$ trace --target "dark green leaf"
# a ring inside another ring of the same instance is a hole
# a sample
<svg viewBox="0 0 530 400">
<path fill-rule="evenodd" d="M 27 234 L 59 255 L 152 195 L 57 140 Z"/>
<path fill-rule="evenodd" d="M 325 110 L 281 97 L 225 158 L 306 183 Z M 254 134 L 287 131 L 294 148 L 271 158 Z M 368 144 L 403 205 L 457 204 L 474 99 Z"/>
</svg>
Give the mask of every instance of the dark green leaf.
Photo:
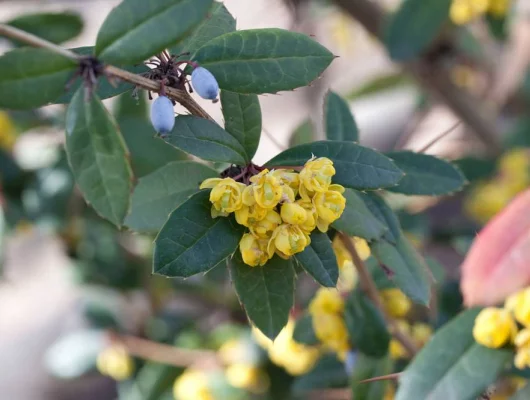
<svg viewBox="0 0 530 400">
<path fill-rule="evenodd" d="M 485 13 L 485 20 L 490 32 L 497 40 L 502 41 L 507 38 L 507 28 L 508 24 L 507 15 L 500 16 L 494 15 L 491 13 Z"/>
<path fill-rule="evenodd" d="M 74 38 L 80 34 L 83 28 L 83 21 L 79 15 L 71 12 L 65 12 L 61 13 L 45 13 L 25 14 L 10 20 L 7 24 L 37 36 L 45 40 L 58 44 Z M 18 46 L 22 44 L 19 42 L 15 41 Z"/>
<path fill-rule="evenodd" d="M 279 29 L 257 29 L 229 33 L 222 35 L 208 42 L 196 52 L 194 60 L 213 73 L 222 89 L 240 93 L 252 93 L 256 94 L 273 93 L 284 90 L 290 90 L 307 85 L 317 78 L 329 65 L 334 57 L 326 48 L 303 34 Z"/>
<path fill-rule="evenodd" d="M 324 106 L 325 126 L 326 135 L 328 140 L 349 141 L 359 141 L 359 132 L 356 123 L 352 114 L 348 103 L 335 93 L 330 91 L 326 97 Z"/>
<path fill-rule="evenodd" d="M 399 181 L 398 185 L 387 189 L 389 191 L 411 195 L 443 195 L 453 193 L 461 189 L 466 184 L 466 179 L 457 167 L 448 162 L 429 155 L 407 151 L 395 152 L 385 154 L 392 159 L 401 170 L 405 172 L 405 176 Z"/>
<path fill-rule="evenodd" d="M 196 156 L 208 161 L 234 163 L 232 164 L 245 165 L 250 159 L 242 145 L 230 134 L 214 122 L 201 118 L 189 115 L 180 115 L 176 117 L 174 129 L 167 135 L 163 139 L 168 143 L 188 153 Z"/>
<path fill-rule="evenodd" d="M 357 236 L 369 240 L 373 240 L 378 239 L 383 236 L 388 229 L 374 216 L 368 208 L 358 192 L 352 189 L 346 189 L 343 195 L 346 199 L 346 207 L 341 217 L 331 225 L 332 227 L 340 231 L 344 232 L 350 236 Z"/>
<path fill-rule="evenodd" d="M 300 145 L 309 143 L 313 141 L 315 136 L 315 130 L 312 122 L 309 119 L 304 121 L 301 125 L 298 126 L 292 134 L 289 141 L 289 147 L 292 147 Z"/>
<path fill-rule="evenodd" d="M 155 239 L 154 258 L 154 273 L 172 277 L 188 277 L 211 269 L 235 252 L 244 230 L 242 226 L 238 225 L 232 217 L 211 218 L 211 204 L 209 200 L 209 190 L 202 190 L 189 198 L 170 214 L 169 218 Z"/>
<path fill-rule="evenodd" d="M 472 335 L 472 329 L 479 310 L 473 309 L 464 312 L 440 329 L 436 333 L 411 363 L 400 377 L 400 385 L 395 400 L 425 399 L 434 400 L 475 400 L 489 385 L 495 381 L 505 365 L 513 358 L 513 349 L 490 349 L 477 344 Z"/>
<path fill-rule="evenodd" d="M 132 188 L 132 173 L 127 159 L 128 153 L 116 123 L 97 96 L 93 94 L 89 100 L 85 101 L 85 90 L 81 87 L 74 96 L 67 110 L 66 117 L 66 149 L 69 163 L 77 183 L 87 202 L 91 204 L 96 212 L 116 225 L 120 227 L 130 207 L 130 195 Z"/>
<path fill-rule="evenodd" d="M 34 48 L 21 48 L 8 52 L 0 57 L 0 108 L 23 109 L 36 108 L 50 103 L 60 96 L 65 89 L 65 85 L 78 65 L 73 61 L 44 49 Z"/>
<path fill-rule="evenodd" d="M 296 394 L 303 394 L 303 398 L 307 398 L 307 392 L 312 390 L 342 387 L 346 386 L 348 378 L 343 365 L 334 355 L 326 355 L 321 358 L 313 369 L 308 373 L 296 379 L 290 389 Z"/>
<path fill-rule="evenodd" d="M 399 221 L 395 214 L 382 197 L 374 193 L 358 193 L 362 198 L 368 208 L 373 215 L 378 218 L 381 223 L 388 229 L 384 235 L 384 237 L 388 242 L 396 243 L 399 237 L 402 235 Z"/>
<path fill-rule="evenodd" d="M 349 335 L 353 345 L 363 353 L 369 356 L 380 358 L 387 354 L 390 340 L 390 335 L 387 330 L 384 318 L 380 310 L 360 290 L 356 290 L 351 293 L 346 302 L 344 316 Z"/>
<path fill-rule="evenodd" d="M 384 400 L 386 389 L 388 382 L 384 380 L 366 383 L 360 383 L 364 380 L 389 374 L 392 370 L 392 362 L 389 357 L 379 358 L 375 358 L 369 357 L 361 353 L 358 353 L 356 362 L 352 378 L 352 383 L 353 399 L 358 400 Z"/>
<path fill-rule="evenodd" d="M 388 74 L 377 76 L 372 80 L 363 85 L 359 88 L 357 88 L 346 96 L 346 99 L 352 101 L 366 96 L 373 95 L 377 93 L 391 90 L 402 87 L 410 86 L 412 82 L 411 78 L 402 71 L 392 72 Z"/>
<path fill-rule="evenodd" d="M 328 287 L 336 287 L 339 273 L 337 261 L 335 254 L 332 247 L 331 242 L 327 234 L 315 230 L 311 235 L 311 244 L 302 252 L 295 255 L 296 259 L 304 269 L 308 273 L 319 283 L 323 286 Z"/>
<path fill-rule="evenodd" d="M 400 236 L 396 244 L 392 244 L 384 240 L 378 241 L 371 244 L 371 250 L 380 263 L 389 269 L 392 273 L 390 277 L 403 292 L 414 301 L 427 306 L 430 300 L 430 284 L 427 272 L 427 268 L 424 261 L 416 251 L 403 236 Z"/>
<path fill-rule="evenodd" d="M 190 161 L 175 161 L 140 179 L 133 193 L 131 211 L 125 221 L 125 225 L 138 232 L 157 232 L 164 224 L 170 213 L 187 199 L 191 195 L 199 190 L 199 185 L 203 180 L 218 176 L 217 172 L 205 165 Z"/>
<path fill-rule="evenodd" d="M 248 155 L 250 159 L 254 156 L 260 140 L 262 125 L 262 121 L 261 110 L 259 100 L 257 95 L 249 95 L 234 93 L 225 90 L 221 92 L 221 102 L 223 114 L 225 122 L 225 130 L 238 140 Z"/>
<path fill-rule="evenodd" d="M 233 258 L 229 263 L 232 279 L 239 299 L 252 323 L 269 338 L 274 339 L 287 323 L 290 311 L 294 301 L 294 272 L 291 261 L 275 256 L 262 267 L 250 267 L 243 262 L 240 252 L 236 252 Z"/>
<path fill-rule="evenodd" d="M 297 342 L 302 344 L 311 345 L 316 345 L 320 343 L 320 342 L 316 336 L 313 326 L 312 317 L 310 313 L 306 312 L 301 316 L 297 319 L 293 335 L 293 339 Z"/>
<path fill-rule="evenodd" d="M 391 288 L 395 288 L 396 286 L 388 277 L 387 273 L 379 263 L 375 257 L 371 256 L 365 260 L 365 264 L 378 290 L 382 290 Z"/>
<path fill-rule="evenodd" d="M 429 47 L 439 34 L 444 24 L 448 19 L 449 11 L 451 4 L 451 0 L 433 0 L 429 1 L 421 0 L 405 0 L 400 7 L 390 19 L 388 24 L 385 28 L 384 37 L 384 43 L 392 59 L 403 62 L 411 60 Z"/>
<path fill-rule="evenodd" d="M 530 397 L 530 384 L 528 384 L 519 390 L 511 397 L 510 396 L 510 400 L 528 400 Z"/>
<path fill-rule="evenodd" d="M 351 142 L 329 141 L 319 141 L 291 148 L 281 153 L 266 164 L 270 166 L 301 166 L 314 156 L 319 157 L 328 157 L 333 161 L 336 172 L 332 182 L 348 187 L 359 189 L 374 189 L 396 185 L 404 174 L 400 171 L 390 159 L 378 152 Z"/>
<path fill-rule="evenodd" d="M 147 121 L 149 113 L 148 109 L 148 105 L 150 105 L 147 100 L 147 96 L 145 92 L 141 90 L 136 97 L 131 94 L 133 93 L 125 93 L 121 95 L 116 99 L 116 103 L 114 107 L 114 114 L 115 118 L 119 121 L 128 118 L 136 118 L 141 119 Z"/>
<path fill-rule="evenodd" d="M 207 17 L 200 25 L 196 27 L 192 33 L 176 45 L 170 48 L 170 52 L 176 55 L 188 52 L 193 55 L 198 49 L 209 41 L 219 36 L 236 30 L 236 21 L 234 18 L 222 3 L 214 2 L 214 3 Z"/>
<path fill-rule="evenodd" d="M 96 55 L 105 62 L 115 64 L 136 63 L 141 62 L 183 39 L 185 35 L 189 32 L 205 18 L 213 2 L 212 0 L 125 0 L 110 12 L 99 31 L 96 42 Z"/>
<path fill-rule="evenodd" d="M 125 397 L 128 400 L 161 400 L 161 396 L 174 385 L 175 380 L 183 370 L 183 368 L 166 365 L 150 362 L 148 362 L 140 369 L 131 386 Z"/>
<path fill-rule="evenodd" d="M 466 157 L 461 159 L 453 161 L 454 163 L 462 172 L 468 181 L 473 182 L 479 180 L 487 179 L 491 177 L 495 174 L 496 170 L 496 160 L 492 159 L 479 158 L 471 157 Z"/>
</svg>

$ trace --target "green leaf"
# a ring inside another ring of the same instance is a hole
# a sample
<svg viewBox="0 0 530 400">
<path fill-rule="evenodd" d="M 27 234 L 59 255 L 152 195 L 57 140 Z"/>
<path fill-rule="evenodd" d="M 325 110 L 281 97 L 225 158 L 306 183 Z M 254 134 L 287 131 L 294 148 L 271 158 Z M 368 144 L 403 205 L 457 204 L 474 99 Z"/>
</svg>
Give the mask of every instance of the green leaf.
<svg viewBox="0 0 530 400">
<path fill-rule="evenodd" d="M 353 395 L 353 399 L 358 400 L 380 400 L 384 399 L 386 389 L 388 382 L 384 380 L 365 383 L 361 383 L 361 381 L 372 378 L 389 374 L 392 370 L 392 362 L 389 357 L 379 358 L 375 358 L 367 356 L 361 353 L 358 353 L 351 384 Z"/>
<path fill-rule="evenodd" d="M 60 55 L 53 53 L 48 50 L 36 48 L 21 48 L 8 52 L 0 57 L 0 108 L 17 109 L 25 109 L 36 108 L 50 103 L 60 96 L 65 89 L 65 85 L 77 67 L 75 62 Z"/>
<path fill-rule="evenodd" d="M 238 225 L 232 217 L 225 217 L 211 218 L 211 204 L 209 200 L 209 190 L 202 190 L 190 197 L 171 213 L 167 221 L 160 231 L 155 241 L 153 269 L 155 273 L 170 277 L 188 277 L 211 269 L 234 253 L 244 232 L 244 227 Z"/>
<path fill-rule="evenodd" d="M 333 228 L 344 232 L 350 236 L 357 236 L 370 241 L 381 238 L 388 229 L 372 213 L 368 208 L 359 193 L 352 189 L 346 189 L 343 195 L 346 199 L 346 207 L 341 217 L 331 225 Z"/>
<path fill-rule="evenodd" d="M 307 398 L 307 392 L 312 390 L 345 387 L 347 383 L 348 378 L 343 364 L 333 355 L 328 354 L 320 358 L 320 359 L 312 370 L 306 374 L 297 378 L 294 382 L 291 388 L 292 392 L 296 394 L 302 394 L 304 399 Z"/>
<path fill-rule="evenodd" d="M 429 47 L 439 34 L 443 26 L 448 20 L 449 11 L 451 4 L 451 0 L 433 0 L 429 1 L 421 0 L 405 0 L 400 7 L 390 19 L 388 24 L 385 28 L 384 37 L 383 41 L 392 59 L 398 61 L 403 62 L 411 60 Z"/>
<path fill-rule="evenodd" d="M 295 255 L 296 259 L 304 269 L 308 273 L 319 283 L 323 286 L 328 287 L 336 287 L 338 278 L 339 271 L 336 257 L 332 247 L 331 241 L 327 234 L 314 230 L 311 235 L 311 241 L 310 245 L 306 247 L 304 251 Z"/>
<path fill-rule="evenodd" d="M 328 140 L 349 141 L 359 141 L 359 133 L 357 125 L 351 112 L 349 104 L 337 94 L 330 91 L 326 96 L 324 105 L 325 129 Z"/>
<path fill-rule="evenodd" d="M 399 237 L 402 235 L 399 220 L 395 214 L 382 197 L 374 193 L 358 193 L 361 197 L 372 214 L 379 219 L 379 220 L 384 226 L 388 228 L 383 237 L 388 241 L 392 243 L 396 243 Z"/>
<path fill-rule="evenodd" d="M 231 276 L 238 296 L 251 322 L 269 338 L 274 339 L 287 323 L 290 311 L 294 302 L 294 271 L 291 261 L 282 259 L 276 255 L 265 265 L 261 267 L 250 267 L 243 262 L 240 252 L 236 252 L 230 263 Z"/>
<path fill-rule="evenodd" d="M 114 64 L 139 63 L 183 39 L 185 35 L 189 32 L 205 18 L 213 2 L 212 0 L 124 0 L 110 12 L 99 31 L 96 42 L 96 55 L 103 61 Z"/>
<path fill-rule="evenodd" d="M 526 400 L 530 398 L 530 384 L 528 384 L 519 390 L 511 397 L 510 396 L 510 400 Z"/>
<path fill-rule="evenodd" d="M 457 166 L 464 175 L 467 180 L 471 182 L 488 179 L 494 176 L 496 172 L 496 160 L 492 159 L 478 158 L 472 156 L 468 156 L 454 161 L 453 164 Z"/>
<path fill-rule="evenodd" d="M 83 28 L 83 20 L 78 14 L 69 12 L 61 13 L 43 13 L 25 14 L 8 21 L 6 24 L 22 30 L 37 36 L 45 40 L 58 44 L 74 38 L 80 34 Z M 23 44 L 17 41 L 12 41 L 19 46 Z"/>
<path fill-rule="evenodd" d="M 387 330 L 384 318 L 380 310 L 360 290 L 356 290 L 351 293 L 346 302 L 344 316 L 350 339 L 354 346 L 366 355 L 379 358 L 387 354 L 390 341 L 390 335 Z"/>
<path fill-rule="evenodd" d="M 182 372 L 184 368 L 150 362 L 146 362 L 138 372 L 126 396 L 123 397 L 129 400 L 160 400 L 165 391 L 172 388 L 176 379 Z"/>
<path fill-rule="evenodd" d="M 313 142 L 315 135 L 315 130 L 312 121 L 309 119 L 307 119 L 298 126 L 292 134 L 289 141 L 289 147 L 292 147 Z"/>
<path fill-rule="evenodd" d="M 432 195 L 430 196 L 450 194 L 462 189 L 466 182 L 466 179 L 458 168 L 450 163 L 435 157 L 429 155 L 407 151 L 395 152 L 385 154 L 392 159 L 401 170 L 405 172 L 405 176 L 399 181 L 398 185 L 387 189 L 390 191 L 410 195 Z"/>
<path fill-rule="evenodd" d="M 294 147 L 281 153 L 267 163 L 267 166 L 301 166 L 314 156 L 319 157 L 329 157 L 333 162 L 337 173 L 333 178 L 333 182 L 348 187 L 359 189 L 375 189 L 396 185 L 404 175 L 389 158 L 373 150 L 351 142 L 331 141 L 318 141 L 311 143 Z"/>
<path fill-rule="evenodd" d="M 189 115 L 180 115 L 176 117 L 174 129 L 167 135 L 163 137 L 166 142 L 188 153 L 196 156 L 208 161 L 232 163 L 239 165 L 245 165 L 250 159 L 242 145 L 230 134 L 214 122 L 201 118 Z"/>
<path fill-rule="evenodd" d="M 214 3 L 209 12 L 207 17 L 200 25 L 196 27 L 192 33 L 176 45 L 170 48 L 170 53 L 176 55 L 188 52 L 193 55 L 198 49 L 209 41 L 219 36 L 236 30 L 236 20 L 230 13 L 222 3 L 214 2 Z"/>
<path fill-rule="evenodd" d="M 212 72 L 218 81 L 220 88 L 234 92 L 259 94 L 290 90 L 307 85 L 317 78 L 329 65 L 335 56 L 324 47 L 304 34 L 274 28 L 239 31 L 225 34 L 208 42 L 197 51 L 194 58 L 199 64 Z"/>
<path fill-rule="evenodd" d="M 132 93 L 125 93 L 118 96 L 114 108 L 114 116 L 118 121 L 129 118 L 136 118 L 148 121 L 149 115 L 149 105 L 146 92 L 140 91 L 137 96 L 133 96 Z"/>
<path fill-rule="evenodd" d="M 191 195 L 198 191 L 200 183 L 207 178 L 218 177 L 218 172 L 205 165 L 190 161 L 175 161 L 140 179 L 133 193 L 131 211 L 125 221 L 125 225 L 138 232 L 157 232 L 164 224 L 170 213 L 187 199 Z"/>
<path fill-rule="evenodd" d="M 221 102 L 224 120 L 225 120 L 225 130 L 238 140 L 248 155 L 251 160 L 257 150 L 260 139 L 262 127 L 262 118 L 259 100 L 257 95 L 248 95 L 235 93 L 223 90 L 221 93 Z"/>
<path fill-rule="evenodd" d="M 371 244 L 371 250 L 378 261 L 392 271 L 391 280 L 412 300 L 420 304 L 427 306 L 430 300 L 430 284 L 427 273 L 427 267 L 424 261 L 420 256 L 404 237 L 400 236 L 395 245 L 383 240 L 375 242 Z"/>
<path fill-rule="evenodd" d="M 89 101 L 85 101 L 85 90 L 81 87 L 75 95 L 67 110 L 66 117 L 66 149 L 69 163 L 77 183 L 87 202 L 91 204 L 98 214 L 120 227 L 128 211 L 130 204 L 130 195 L 132 188 L 132 173 L 128 160 L 128 153 L 116 123 L 97 96 L 93 94 Z"/>
<path fill-rule="evenodd" d="M 435 400 L 475 400 L 489 385 L 495 381 L 505 365 L 513 358 L 513 349 L 490 349 L 477 344 L 472 335 L 474 322 L 479 310 L 471 309 L 462 313 L 440 329 L 436 333 L 401 375 L 399 389 L 396 395 L 396 400 L 424 399 Z"/>
<path fill-rule="evenodd" d="M 299 343 L 307 345 L 316 345 L 320 343 L 319 339 L 316 336 L 313 326 L 312 318 L 311 313 L 307 312 L 297 319 L 293 335 L 293 340 Z"/>
</svg>

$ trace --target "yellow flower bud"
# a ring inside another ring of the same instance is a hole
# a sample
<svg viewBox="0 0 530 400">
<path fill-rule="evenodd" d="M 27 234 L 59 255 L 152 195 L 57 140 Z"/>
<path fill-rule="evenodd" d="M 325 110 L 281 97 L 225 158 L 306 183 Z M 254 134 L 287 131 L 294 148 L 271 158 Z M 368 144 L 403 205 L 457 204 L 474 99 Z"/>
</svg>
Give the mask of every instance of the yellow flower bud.
<svg viewBox="0 0 530 400">
<path fill-rule="evenodd" d="M 350 348 L 347 329 L 343 318 L 340 314 L 326 313 L 317 313 L 312 315 L 313 327 L 316 336 L 326 347 L 335 352 L 341 354 L 339 353 L 347 352 Z"/>
<path fill-rule="evenodd" d="M 513 192 L 512 188 L 503 181 L 492 181 L 476 185 L 469 195 L 464 204 L 464 209 L 468 215 L 479 222 L 484 223 L 499 212 L 509 203 L 516 193 Z"/>
<path fill-rule="evenodd" d="M 412 326 L 412 337 L 416 345 L 420 348 L 424 346 L 430 339 L 433 333 L 433 329 L 430 325 L 423 323 L 417 323 Z"/>
<path fill-rule="evenodd" d="M 263 239 L 270 239 L 273 233 L 282 222 L 281 216 L 276 211 L 272 210 L 268 210 L 264 218 L 249 225 L 251 232 L 257 237 Z"/>
<path fill-rule="evenodd" d="M 267 375 L 259 368 L 249 364 L 237 363 L 232 365 L 231 365 L 226 369 L 225 374 L 227 380 L 230 385 L 237 388 L 244 389 L 257 394 L 266 392 L 269 386 L 269 380 Z"/>
<path fill-rule="evenodd" d="M 344 309 L 344 301 L 342 297 L 339 292 L 335 289 L 329 288 L 319 288 L 310 303 L 308 309 L 311 314 L 314 315 L 322 313 L 336 313 L 334 314 L 342 313 Z"/>
<path fill-rule="evenodd" d="M 521 370 L 523 369 L 530 368 L 530 346 L 524 346 L 526 347 L 518 348 L 514 359 L 514 364 L 516 368 Z"/>
<path fill-rule="evenodd" d="M 210 195 L 210 202 L 213 204 L 212 209 L 212 217 L 225 216 L 241 208 L 243 204 L 242 199 L 243 190 L 247 187 L 244 184 L 237 182 L 231 178 L 226 178 L 222 179 L 218 178 L 209 178 L 202 182 L 200 186 L 201 189 L 208 188 L 212 188 Z"/>
<path fill-rule="evenodd" d="M 104 349 L 97 357 L 96 367 L 101 374 L 108 376 L 115 380 L 120 381 L 130 378 L 134 371 L 134 362 L 124 347 L 116 345 Z"/>
<path fill-rule="evenodd" d="M 530 327 L 530 288 L 527 288 L 514 294 L 507 298 L 505 304 L 505 308 L 513 313 L 514 316 L 517 321 L 526 327 Z"/>
<path fill-rule="evenodd" d="M 280 180 L 270 173 L 269 170 L 266 169 L 258 174 L 250 178 L 250 180 L 253 184 L 251 189 L 255 200 L 260 207 L 269 209 L 273 208 L 278 204 L 282 197 L 283 192 Z"/>
<path fill-rule="evenodd" d="M 342 214 L 345 208 L 346 200 L 342 193 L 345 189 L 339 185 L 331 185 L 330 190 L 316 193 L 313 199 L 313 204 L 315 205 L 318 217 L 317 224 L 318 229 L 322 232 L 326 232 L 328 229 L 330 224 L 337 220 Z"/>
<path fill-rule="evenodd" d="M 406 315 L 409 311 L 412 305 L 412 303 L 400 289 L 396 288 L 391 288 L 380 291 L 380 296 L 384 307 L 386 312 L 391 316 L 396 318 L 400 318 Z"/>
<path fill-rule="evenodd" d="M 317 217 L 316 208 L 313 204 L 311 200 L 307 200 L 299 199 L 295 203 L 303 208 L 306 212 L 307 217 L 305 221 L 301 224 L 300 223 L 300 228 L 304 231 L 309 234 L 315 229 L 316 225 Z"/>
<path fill-rule="evenodd" d="M 0 148 L 1 148 L 7 151 L 11 151 L 12 150 L 17 138 L 16 133 L 16 129 L 8 113 L 4 111 L 0 111 Z"/>
<path fill-rule="evenodd" d="M 272 257 L 275 251 L 279 252 L 281 256 L 288 257 L 303 251 L 310 243 L 310 238 L 308 234 L 302 230 L 299 226 L 286 224 L 282 224 L 276 228 L 269 242 L 268 249 L 269 256 Z"/>
<path fill-rule="evenodd" d="M 491 348 L 497 348 L 501 347 L 514 338 L 517 331 L 517 327 L 509 311 L 503 309 L 493 308 L 485 308 L 476 317 L 473 329 L 473 335 L 478 344 Z"/>
<path fill-rule="evenodd" d="M 239 245 L 242 258 L 245 264 L 253 267 L 258 266 L 262 266 L 269 260 L 269 256 L 267 250 L 268 240 L 259 239 L 252 234 L 248 233 L 244 234 L 240 241 Z"/>
<path fill-rule="evenodd" d="M 395 339 L 391 339 L 389 346 L 389 353 L 391 358 L 395 360 L 400 359 L 404 359 L 408 358 L 408 354 L 409 355 L 407 351 L 404 347 L 399 341 Z"/>
<path fill-rule="evenodd" d="M 277 169 L 270 173 L 278 179 L 279 179 L 282 185 L 284 185 L 284 192 L 285 190 L 285 186 L 289 187 L 292 190 L 294 198 L 298 194 L 298 190 L 300 185 L 300 178 L 298 173 L 292 170 Z"/>
<path fill-rule="evenodd" d="M 284 203 L 281 207 L 281 219 L 286 223 L 294 225 L 301 225 L 306 221 L 308 217 L 308 213 L 303 207 L 298 204 L 294 203 Z"/>
<path fill-rule="evenodd" d="M 514 342 L 514 343 L 516 347 L 526 347 L 530 346 L 530 329 L 526 328 L 519 331 L 515 337 Z"/>
<path fill-rule="evenodd" d="M 213 400 L 215 399 L 208 385 L 208 377 L 203 372 L 196 370 L 188 369 L 176 379 L 173 388 L 173 392 L 175 399 L 182 400 Z"/>
<path fill-rule="evenodd" d="M 335 176 L 335 169 L 331 160 L 324 157 L 308 160 L 299 175 L 300 179 L 300 194 L 303 199 L 311 198 L 315 192 L 322 192 L 327 191 L 331 183 L 332 176 Z"/>
<path fill-rule="evenodd" d="M 244 204 L 240 209 L 235 211 L 236 221 L 241 225 L 248 227 L 253 224 L 257 223 L 259 221 L 263 220 L 266 216 L 269 210 L 263 208 L 256 204 L 249 206 Z"/>
</svg>

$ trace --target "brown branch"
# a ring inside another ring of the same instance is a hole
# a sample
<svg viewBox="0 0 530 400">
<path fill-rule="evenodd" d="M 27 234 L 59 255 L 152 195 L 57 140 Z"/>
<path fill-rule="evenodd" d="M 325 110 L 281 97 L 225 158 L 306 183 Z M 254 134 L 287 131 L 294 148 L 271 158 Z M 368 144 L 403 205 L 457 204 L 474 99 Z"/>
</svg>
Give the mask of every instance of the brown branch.
<svg viewBox="0 0 530 400">
<path fill-rule="evenodd" d="M 407 351 L 410 356 L 414 356 L 418 350 L 416 346 L 406 334 L 404 334 L 396 323 L 386 312 L 384 308 L 375 283 L 368 271 L 364 262 L 360 257 L 351 239 L 346 234 L 339 232 L 338 234 L 346 249 L 348 251 L 357 270 L 359 277 L 361 288 L 374 304 L 381 312 L 387 324 L 389 325 L 391 333 L 395 339 L 399 341 Z"/>
</svg>

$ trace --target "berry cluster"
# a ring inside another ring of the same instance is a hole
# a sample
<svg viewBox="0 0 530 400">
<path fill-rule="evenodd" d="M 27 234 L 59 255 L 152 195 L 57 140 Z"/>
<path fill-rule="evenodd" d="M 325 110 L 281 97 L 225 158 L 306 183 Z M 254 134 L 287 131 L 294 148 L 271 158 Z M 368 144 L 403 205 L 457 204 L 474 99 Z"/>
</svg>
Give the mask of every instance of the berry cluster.
<svg viewBox="0 0 530 400">
<path fill-rule="evenodd" d="M 300 172 L 285 169 L 271 170 L 265 169 L 250 178 L 250 184 L 246 185 L 231 178 L 211 178 L 204 181 L 199 188 L 212 188 L 210 195 L 212 217 L 227 216 L 231 213 L 235 214 L 236 221 L 250 230 L 240 240 L 240 250 L 244 262 L 251 266 L 263 266 L 275 253 L 285 259 L 304 250 L 311 243 L 310 234 L 316 227 L 322 232 L 326 232 L 330 224 L 339 218 L 344 210 L 346 201 L 343 195 L 344 187 L 330 183 L 335 172 L 332 161 L 327 158 L 313 158 L 308 161 Z"/>
</svg>

